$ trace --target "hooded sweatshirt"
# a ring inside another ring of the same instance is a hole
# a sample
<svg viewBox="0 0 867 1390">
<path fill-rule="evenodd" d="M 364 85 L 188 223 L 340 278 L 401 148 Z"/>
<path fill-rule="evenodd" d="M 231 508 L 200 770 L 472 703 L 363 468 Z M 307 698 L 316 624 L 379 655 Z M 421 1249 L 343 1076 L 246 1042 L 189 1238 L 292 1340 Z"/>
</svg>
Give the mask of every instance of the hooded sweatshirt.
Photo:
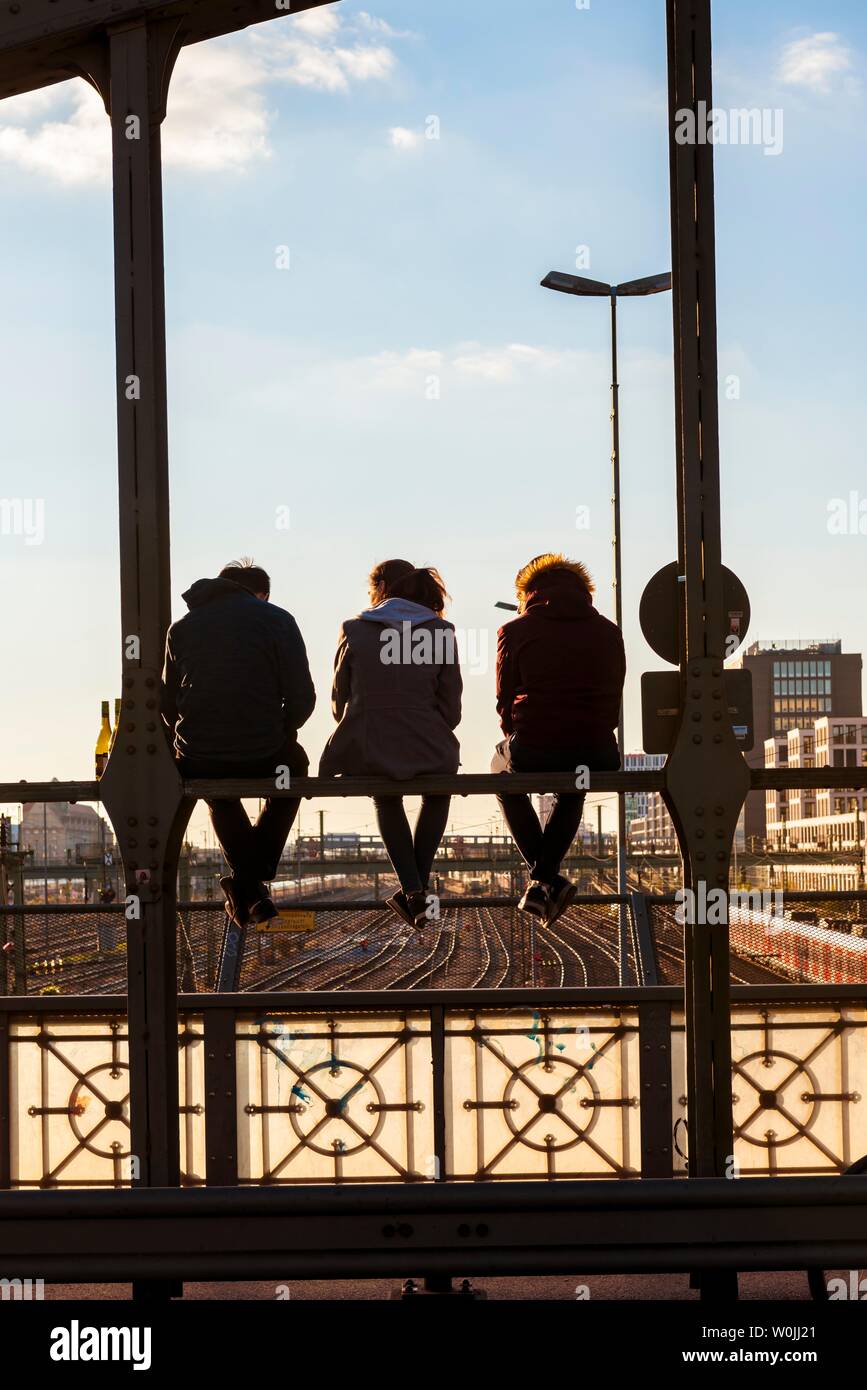
<svg viewBox="0 0 867 1390">
<path fill-rule="evenodd" d="M 454 626 L 429 608 L 404 598 L 391 598 L 345 622 L 339 635 L 332 692 L 332 708 L 337 725 L 322 754 L 320 776 L 382 776 L 402 780 L 428 774 L 457 772 L 460 747 L 453 731 L 460 721 L 462 684 Z"/>
<path fill-rule="evenodd" d="M 304 643 L 294 618 L 286 611 L 255 596 L 232 580 L 218 578 L 197 580 L 183 596 L 190 611 L 170 628 L 167 638 L 162 708 L 178 756 L 218 763 L 240 764 L 265 760 L 296 741 L 297 731 L 314 710 L 315 696 Z"/>
<path fill-rule="evenodd" d="M 525 601 L 525 612 L 499 630 L 497 660 L 497 707 L 503 731 L 528 747 L 571 749 L 616 747 L 615 735 L 625 675 L 625 654 L 620 628 L 597 612 L 581 582 L 569 570 L 553 569 L 540 574 Z"/>
</svg>

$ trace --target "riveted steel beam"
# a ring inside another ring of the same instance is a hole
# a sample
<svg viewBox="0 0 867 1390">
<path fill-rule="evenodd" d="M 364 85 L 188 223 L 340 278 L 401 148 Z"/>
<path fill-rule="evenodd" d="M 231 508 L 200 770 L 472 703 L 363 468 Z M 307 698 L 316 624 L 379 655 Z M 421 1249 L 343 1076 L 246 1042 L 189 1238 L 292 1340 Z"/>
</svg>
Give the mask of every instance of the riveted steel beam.
<svg viewBox="0 0 867 1390">
<path fill-rule="evenodd" d="M 719 489 L 713 163 L 713 144 L 699 138 L 681 138 L 690 129 L 683 113 L 691 113 L 695 133 L 702 101 L 712 108 L 710 0 L 667 0 L 669 67 L 669 128 L 678 491 L 679 572 L 682 577 L 680 664 L 682 687 L 682 721 L 666 769 L 666 802 L 674 820 L 684 860 L 684 887 L 695 896 L 685 901 L 685 992 L 690 1176 L 725 1176 L 732 1151 L 728 912 L 729 864 L 736 824 L 750 779 L 727 717 L 723 678 L 724 638 Z M 724 900 L 710 914 L 706 909 L 712 892 Z"/>
<path fill-rule="evenodd" d="M 144 1185 L 172 1186 L 179 1181 L 176 938 L 176 876 L 181 839 L 191 808 L 163 733 L 159 711 L 162 654 L 170 615 L 169 514 L 160 128 L 168 82 L 180 42 L 177 18 L 132 24 L 113 30 L 108 39 L 105 72 L 93 71 L 112 121 L 122 650 L 122 707 L 117 737 L 99 791 L 111 818 L 123 858 L 127 908 L 132 1152 L 139 1160 L 138 1179 Z"/>
</svg>

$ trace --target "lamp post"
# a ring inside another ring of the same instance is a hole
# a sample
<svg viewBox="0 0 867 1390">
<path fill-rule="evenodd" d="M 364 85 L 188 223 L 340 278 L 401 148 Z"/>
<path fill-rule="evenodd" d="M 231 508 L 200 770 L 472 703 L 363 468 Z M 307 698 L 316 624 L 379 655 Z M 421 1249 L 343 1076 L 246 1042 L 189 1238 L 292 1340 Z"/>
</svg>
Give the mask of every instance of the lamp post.
<svg viewBox="0 0 867 1390">
<path fill-rule="evenodd" d="M 542 287 L 579 297 L 607 297 L 610 303 L 611 349 L 612 494 L 614 569 L 613 587 L 614 591 L 615 622 L 622 630 L 622 570 L 620 484 L 619 394 L 617 352 L 617 298 L 646 296 L 670 290 L 673 281 L 670 273 L 653 275 L 615 285 L 567 273 L 551 271 L 541 282 Z M 627 846 L 625 794 L 618 793 L 618 851 L 617 892 L 624 899 L 627 892 L 626 859 Z M 627 983 L 629 935 L 627 910 L 624 902 L 620 910 L 619 963 L 620 984 Z M 625 766 L 624 713 L 621 699 L 618 723 L 618 745 Z"/>
</svg>

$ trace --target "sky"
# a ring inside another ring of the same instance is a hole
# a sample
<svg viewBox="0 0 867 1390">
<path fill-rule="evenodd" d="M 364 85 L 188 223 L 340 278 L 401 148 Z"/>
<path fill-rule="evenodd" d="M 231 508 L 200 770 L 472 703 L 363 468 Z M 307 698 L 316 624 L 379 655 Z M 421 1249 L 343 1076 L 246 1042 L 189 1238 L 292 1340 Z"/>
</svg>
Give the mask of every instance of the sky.
<svg viewBox="0 0 867 1390">
<path fill-rule="evenodd" d="M 440 567 L 453 600 L 448 613 L 466 640 L 463 770 L 486 771 L 498 732 L 493 701 L 498 599 L 511 600 L 515 571 L 540 550 L 561 549 L 589 564 L 601 612 L 612 615 L 608 306 L 543 291 L 538 282 L 552 268 L 618 282 L 670 268 L 664 8 L 661 0 L 363 0 L 344 1 L 184 50 L 175 71 L 163 134 L 174 617 L 183 614 L 182 590 L 231 559 L 250 555 L 272 573 L 272 599 L 295 614 L 307 643 L 320 703 L 301 736 L 315 766 L 330 729 L 330 670 L 339 623 L 364 607 L 367 570 L 389 554 Z M 867 480 L 863 340 L 867 287 L 859 270 L 865 221 L 867 9 L 860 1 L 718 0 L 714 15 L 715 108 L 764 110 L 764 134 L 752 144 L 718 143 L 715 153 L 723 558 L 748 587 L 753 615 L 749 638 L 842 637 L 844 650 L 866 651 Z M 1 780 L 91 777 L 100 701 L 119 694 L 120 655 L 109 124 L 96 94 L 79 79 L 0 103 L 0 565 L 4 662 L 0 694 Z M 625 634 L 627 650 L 626 748 L 641 748 L 640 673 L 662 665 L 642 639 L 636 614 L 644 584 L 676 555 L 671 296 L 662 295 L 622 304 L 619 321 Z M 372 807 L 328 804 L 325 828 L 373 830 Z M 453 803 L 453 826 L 487 830 L 494 802 L 477 799 Z"/>
</svg>

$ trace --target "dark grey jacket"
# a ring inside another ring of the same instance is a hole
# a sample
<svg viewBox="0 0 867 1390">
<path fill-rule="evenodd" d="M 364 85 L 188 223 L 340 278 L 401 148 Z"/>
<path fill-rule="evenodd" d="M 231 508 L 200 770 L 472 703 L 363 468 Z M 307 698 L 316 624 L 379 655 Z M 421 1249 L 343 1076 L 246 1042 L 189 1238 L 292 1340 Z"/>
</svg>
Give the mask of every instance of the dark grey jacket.
<svg viewBox="0 0 867 1390">
<path fill-rule="evenodd" d="M 176 755 L 202 761 L 237 763 L 261 761 L 295 743 L 298 729 L 311 716 L 316 700 L 303 639 L 294 618 L 287 611 L 257 598 L 235 582 L 220 578 L 198 580 L 183 596 L 191 611 L 172 626 L 167 636 L 162 703 L 163 716 L 173 736 Z"/>
<path fill-rule="evenodd" d="M 422 606 L 403 599 L 391 599 L 342 625 L 335 662 L 331 708 L 339 724 L 322 754 L 320 776 L 357 775 L 383 776 L 403 781 L 420 775 L 457 772 L 459 764 L 459 743 L 453 731 L 460 721 L 462 684 L 454 626 Z"/>
</svg>

